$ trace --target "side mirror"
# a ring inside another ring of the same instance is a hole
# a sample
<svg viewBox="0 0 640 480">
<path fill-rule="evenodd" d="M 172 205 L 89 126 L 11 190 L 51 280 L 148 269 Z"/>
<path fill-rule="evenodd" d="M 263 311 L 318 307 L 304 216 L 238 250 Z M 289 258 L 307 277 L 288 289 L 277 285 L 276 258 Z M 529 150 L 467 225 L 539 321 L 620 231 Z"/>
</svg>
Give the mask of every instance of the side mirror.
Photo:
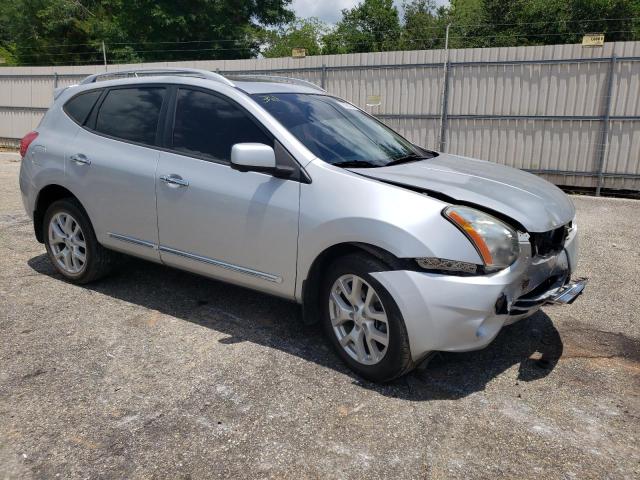
<svg viewBox="0 0 640 480">
<path fill-rule="evenodd" d="M 275 153 L 272 147 L 264 144 L 256 143 L 239 143 L 232 146 L 231 154 L 231 167 L 237 170 L 245 172 L 249 171 L 253 171 L 271 174 L 276 177 L 282 178 L 286 178 L 292 175 L 294 171 L 292 167 L 277 166 Z"/>
</svg>

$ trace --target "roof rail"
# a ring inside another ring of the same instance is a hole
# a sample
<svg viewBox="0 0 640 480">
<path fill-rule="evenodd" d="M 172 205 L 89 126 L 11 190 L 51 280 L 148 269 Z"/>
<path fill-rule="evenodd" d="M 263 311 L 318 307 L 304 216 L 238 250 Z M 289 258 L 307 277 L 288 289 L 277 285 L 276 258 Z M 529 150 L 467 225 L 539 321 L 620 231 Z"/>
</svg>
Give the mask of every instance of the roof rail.
<svg viewBox="0 0 640 480">
<path fill-rule="evenodd" d="M 110 79 L 150 76 L 162 76 L 166 75 L 185 76 L 200 78 L 216 81 L 231 86 L 235 86 L 232 82 L 223 76 L 217 73 L 201 69 L 181 68 L 166 68 L 154 69 L 149 68 L 145 69 L 137 69 L 98 73 L 85 78 L 80 84 L 87 84 Z"/>
<path fill-rule="evenodd" d="M 312 82 L 300 79 L 282 76 L 276 76 L 261 74 L 253 74 L 249 73 L 247 74 L 238 74 L 228 75 L 227 78 L 235 79 L 238 81 L 251 81 L 252 79 L 258 81 L 268 81 L 280 83 L 288 83 L 302 86 L 326 92 L 326 90 Z"/>
</svg>

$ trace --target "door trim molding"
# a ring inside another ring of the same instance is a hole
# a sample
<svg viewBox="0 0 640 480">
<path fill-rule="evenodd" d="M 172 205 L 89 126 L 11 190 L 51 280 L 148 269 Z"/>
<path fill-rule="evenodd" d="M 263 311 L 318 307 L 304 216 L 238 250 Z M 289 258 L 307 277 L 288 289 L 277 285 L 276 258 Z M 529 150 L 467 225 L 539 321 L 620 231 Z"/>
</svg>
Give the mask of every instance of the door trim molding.
<svg viewBox="0 0 640 480">
<path fill-rule="evenodd" d="M 125 242 L 131 243 L 137 245 L 157 250 L 158 246 L 154 243 L 143 240 L 137 238 L 119 234 L 110 232 L 108 232 L 108 236 L 115 239 Z"/>
<path fill-rule="evenodd" d="M 107 232 L 111 238 L 160 251 L 189 259 L 216 266 L 232 271 L 248 275 L 279 284 L 283 281 L 282 277 L 264 272 L 251 269 L 219 260 L 160 245 L 133 237 L 115 233 Z"/>
<path fill-rule="evenodd" d="M 168 253 L 204 263 L 220 267 L 232 271 L 248 275 L 279 284 L 282 283 L 282 278 L 278 276 L 244 267 L 208 257 L 202 256 L 187 252 L 160 245 L 158 249 L 162 252 Z"/>
</svg>

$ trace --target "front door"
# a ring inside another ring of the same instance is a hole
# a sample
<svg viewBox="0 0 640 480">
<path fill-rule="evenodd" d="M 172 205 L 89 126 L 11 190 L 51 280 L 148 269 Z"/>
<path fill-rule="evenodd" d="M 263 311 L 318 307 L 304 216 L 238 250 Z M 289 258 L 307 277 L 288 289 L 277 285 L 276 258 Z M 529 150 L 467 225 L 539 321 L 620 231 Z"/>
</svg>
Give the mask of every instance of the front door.
<svg viewBox="0 0 640 480">
<path fill-rule="evenodd" d="M 200 90 L 179 88 L 176 95 L 174 122 L 169 141 L 170 152 L 161 152 L 156 177 L 159 240 L 161 258 L 164 263 L 253 288 L 287 297 L 293 297 L 295 287 L 300 183 L 294 180 L 282 180 L 263 173 L 238 171 L 230 168 L 230 155 L 232 144 L 249 142 L 273 145 L 275 140 L 242 108 L 227 98 Z"/>
</svg>

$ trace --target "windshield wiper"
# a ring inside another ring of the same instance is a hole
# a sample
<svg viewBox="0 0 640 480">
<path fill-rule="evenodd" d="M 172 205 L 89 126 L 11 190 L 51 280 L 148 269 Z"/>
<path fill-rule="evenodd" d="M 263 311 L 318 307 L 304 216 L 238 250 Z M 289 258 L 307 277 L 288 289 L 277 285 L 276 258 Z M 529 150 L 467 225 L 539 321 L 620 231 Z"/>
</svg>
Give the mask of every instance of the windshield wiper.
<svg viewBox="0 0 640 480">
<path fill-rule="evenodd" d="M 406 163 L 427 159 L 428 158 L 422 156 L 415 153 L 412 153 L 395 159 L 386 164 L 385 166 L 391 166 Z"/>
<path fill-rule="evenodd" d="M 339 162 L 333 163 L 334 167 L 335 166 L 346 168 L 370 168 L 378 166 L 368 161 L 358 160 L 347 160 Z"/>
</svg>

